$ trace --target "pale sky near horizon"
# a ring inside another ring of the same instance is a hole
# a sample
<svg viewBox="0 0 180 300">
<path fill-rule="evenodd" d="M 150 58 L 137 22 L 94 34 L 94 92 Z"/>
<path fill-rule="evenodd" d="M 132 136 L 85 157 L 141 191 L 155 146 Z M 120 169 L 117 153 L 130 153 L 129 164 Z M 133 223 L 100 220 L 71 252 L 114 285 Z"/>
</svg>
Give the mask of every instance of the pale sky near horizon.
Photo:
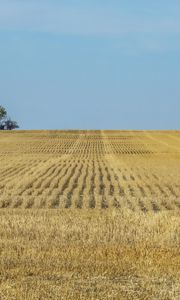
<svg viewBox="0 0 180 300">
<path fill-rule="evenodd" d="M 180 129 L 180 1 L 154 0 L 149 1 L 143 0 L 48 0 L 0 0 L 0 104 L 6 107 L 11 117 L 17 121 L 22 129 Z"/>
</svg>

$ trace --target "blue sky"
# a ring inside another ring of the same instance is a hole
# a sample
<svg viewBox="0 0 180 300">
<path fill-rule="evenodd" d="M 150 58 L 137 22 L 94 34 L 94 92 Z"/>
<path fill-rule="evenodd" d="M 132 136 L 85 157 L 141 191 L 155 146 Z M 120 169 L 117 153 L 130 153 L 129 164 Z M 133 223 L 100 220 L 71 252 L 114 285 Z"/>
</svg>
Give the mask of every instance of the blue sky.
<svg viewBox="0 0 180 300">
<path fill-rule="evenodd" d="M 11 117 L 18 121 L 22 129 L 67 129 L 71 128 L 88 129 L 180 129 L 179 113 L 180 107 L 180 1 L 153 0 L 149 1 L 143 0 L 107 0 L 0 0 L 0 104 L 6 107 Z"/>
</svg>

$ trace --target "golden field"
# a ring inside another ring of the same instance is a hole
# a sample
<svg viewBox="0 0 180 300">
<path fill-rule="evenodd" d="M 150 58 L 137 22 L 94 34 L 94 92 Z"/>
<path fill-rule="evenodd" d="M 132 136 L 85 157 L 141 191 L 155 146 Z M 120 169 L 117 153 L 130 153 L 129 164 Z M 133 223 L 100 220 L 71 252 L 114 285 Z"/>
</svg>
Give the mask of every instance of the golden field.
<svg viewBox="0 0 180 300">
<path fill-rule="evenodd" d="M 0 282 L 0 299 L 136 299 L 180 299 L 180 166 L 180 131 L 17 131 L 11 132 L 5 131 L 0 133 Z"/>
</svg>

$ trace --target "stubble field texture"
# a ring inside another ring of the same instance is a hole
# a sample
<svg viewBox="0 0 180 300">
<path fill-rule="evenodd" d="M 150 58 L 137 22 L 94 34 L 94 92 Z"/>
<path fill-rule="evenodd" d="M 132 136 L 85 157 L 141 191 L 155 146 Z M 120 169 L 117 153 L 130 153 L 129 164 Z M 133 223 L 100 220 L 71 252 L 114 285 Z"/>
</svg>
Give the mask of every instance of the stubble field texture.
<svg viewBox="0 0 180 300">
<path fill-rule="evenodd" d="M 180 300 L 180 131 L 72 131 L 28 131 L 0 132 L 0 300 L 75 299 L 164 300 Z"/>
</svg>

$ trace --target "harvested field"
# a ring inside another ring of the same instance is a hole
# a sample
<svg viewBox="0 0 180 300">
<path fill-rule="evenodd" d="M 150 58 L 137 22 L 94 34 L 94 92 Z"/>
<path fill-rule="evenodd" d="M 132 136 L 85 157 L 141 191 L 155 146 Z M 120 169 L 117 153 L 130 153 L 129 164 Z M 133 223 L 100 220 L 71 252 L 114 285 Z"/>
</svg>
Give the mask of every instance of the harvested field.
<svg viewBox="0 0 180 300">
<path fill-rule="evenodd" d="M 9 133 L 3 131 L 0 135 L 0 207 L 5 208 L 91 208 L 95 209 L 115 207 L 121 208 L 126 207 L 133 211 L 145 211 L 178 210 L 180 206 L 180 135 L 179 131 L 169 132 L 161 132 L 97 131 L 48 131 L 34 131 L 26 132 L 21 131 Z"/>
<path fill-rule="evenodd" d="M 180 299 L 180 249 L 180 131 L 20 131 L 8 132 L 0 132 L 0 217 L 1 221 L 0 236 L 0 299 L 128 299 Z"/>
</svg>

